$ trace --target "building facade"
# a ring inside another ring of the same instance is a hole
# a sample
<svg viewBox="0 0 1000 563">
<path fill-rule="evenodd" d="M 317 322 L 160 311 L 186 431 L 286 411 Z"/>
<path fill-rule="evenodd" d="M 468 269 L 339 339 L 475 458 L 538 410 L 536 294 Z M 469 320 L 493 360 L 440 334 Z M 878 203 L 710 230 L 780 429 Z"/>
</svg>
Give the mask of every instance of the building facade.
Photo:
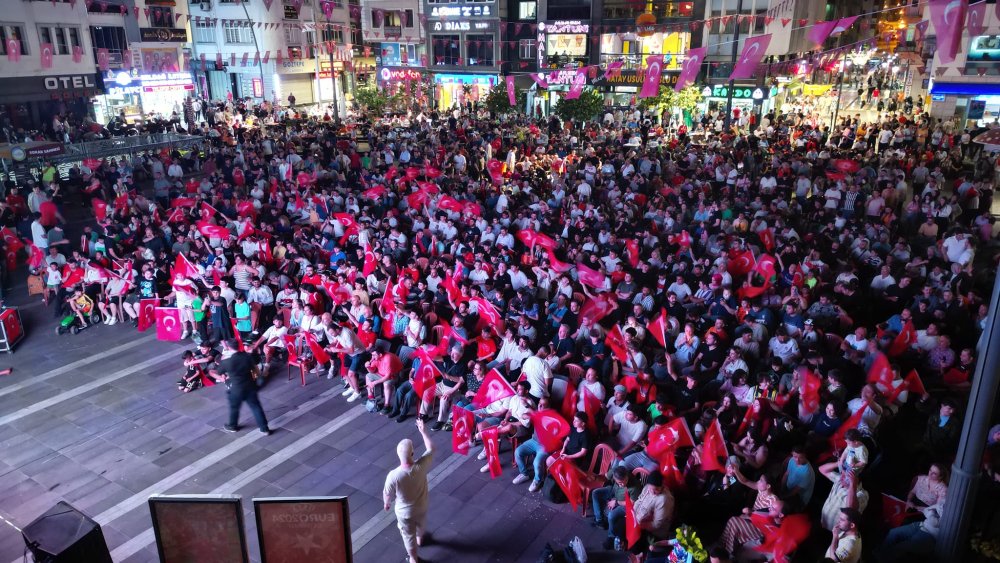
<svg viewBox="0 0 1000 563">
<path fill-rule="evenodd" d="M 501 70 L 500 57 L 501 23 L 505 21 L 505 5 L 497 0 L 452 2 L 433 0 L 422 0 L 426 23 L 428 63 L 434 95 L 434 103 L 437 108 L 444 110 L 484 98 L 490 89 L 499 83 Z"/>
<path fill-rule="evenodd" d="M 365 0 L 362 4 L 361 22 L 363 37 L 374 58 L 374 76 L 380 89 L 390 92 L 412 92 L 417 103 L 425 104 L 427 74 L 428 56 L 424 25 L 426 21 L 421 0 Z"/>
</svg>

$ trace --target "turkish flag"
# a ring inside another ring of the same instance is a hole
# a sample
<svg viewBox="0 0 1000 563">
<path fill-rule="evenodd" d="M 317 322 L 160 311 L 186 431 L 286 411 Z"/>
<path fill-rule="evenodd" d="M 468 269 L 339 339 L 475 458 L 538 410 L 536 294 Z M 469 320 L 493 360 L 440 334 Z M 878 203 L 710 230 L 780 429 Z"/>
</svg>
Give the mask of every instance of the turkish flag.
<svg viewBox="0 0 1000 563">
<path fill-rule="evenodd" d="M 144 332 L 156 323 L 156 309 L 159 303 L 159 299 L 153 298 L 141 299 L 139 305 L 139 315 L 137 320 L 139 332 Z"/>
<path fill-rule="evenodd" d="M 156 307 L 155 312 L 157 335 L 157 339 L 167 341 L 179 341 L 181 338 L 182 331 L 179 313 L 179 309 L 175 308 Z"/>
<path fill-rule="evenodd" d="M 560 412 L 565 420 L 572 420 L 574 415 L 577 411 L 577 387 L 572 381 L 568 381 L 566 390 L 560 408 Z"/>
<path fill-rule="evenodd" d="M 756 263 L 752 251 L 748 250 L 740 251 L 734 249 L 729 252 L 729 260 L 727 266 L 728 272 L 734 277 L 740 277 L 745 276 L 754 269 Z"/>
<path fill-rule="evenodd" d="M 98 198 L 93 198 L 91 201 L 94 212 L 95 217 L 98 222 L 106 221 L 108 212 L 108 205 L 102 199 Z"/>
<path fill-rule="evenodd" d="M 589 267 L 581 263 L 577 263 L 576 267 L 580 283 L 596 289 L 602 289 L 606 278 L 604 274 L 599 271 Z"/>
<path fill-rule="evenodd" d="M 441 374 L 439 369 L 423 349 L 418 349 L 417 353 L 420 363 L 414 375 L 413 382 L 413 389 L 422 401 L 429 401 L 433 400 L 436 383 Z"/>
<path fill-rule="evenodd" d="M 362 272 L 363 276 L 366 278 L 374 272 L 376 268 L 376 260 L 374 251 L 370 244 L 366 244 L 364 250 L 364 262 Z"/>
<path fill-rule="evenodd" d="M 502 465 L 499 459 L 499 426 L 495 426 L 482 430 L 481 434 L 490 474 L 493 479 L 498 478 L 502 473 Z"/>
<path fill-rule="evenodd" d="M 6 46 L 8 61 L 13 63 L 20 62 L 21 58 L 21 43 L 18 39 L 12 38 L 7 38 Z"/>
<path fill-rule="evenodd" d="M 475 425 L 474 416 L 472 412 L 456 405 L 452 409 L 453 432 L 452 433 L 452 448 L 454 453 L 464 455 L 468 455 L 470 447 L 469 444 L 475 430 Z"/>
<path fill-rule="evenodd" d="M 30 241 L 26 239 L 26 245 L 28 249 L 28 266 L 32 269 L 38 269 L 44 264 L 44 252 Z"/>
<path fill-rule="evenodd" d="M 553 249 L 557 247 L 557 242 L 549 236 L 530 229 L 522 229 L 516 233 L 517 238 L 530 248 L 537 246 L 548 249 Z"/>
<path fill-rule="evenodd" d="M 394 166 L 389 168 L 384 177 L 385 182 L 391 182 L 396 176 L 398 172 L 397 168 Z"/>
<path fill-rule="evenodd" d="M 838 451 L 842 451 L 846 444 L 844 436 L 848 430 L 857 428 L 861 421 L 864 413 L 869 407 L 869 402 L 865 402 L 859 409 L 846 420 L 830 438 L 830 444 Z"/>
<path fill-rule="evenodd" d="M 209 238 L 226 239 L 230 237 L 230 232 L 228 228 L 216 225 L 206 221 L 197 222 L 198 231 L 204 236 Z"/>
<path fill-rule="evenodd" d="M 231 318 L 230 321 L 232 327 L 234 338 L 237 342 L 239 351 L 244 351 L 245 349 L 241 334 L 238 328 L 238 322 L 236 318 Z"/>
<path fill-rule="evenodd" d="M 659 316 L 647 324 L 647 330 L 662 347 L 667 348 L 666 337 L 668 325 L 668 318 L 665 309 L 661 309 L 661 312 Z"/>
<path fill-rule="evenodd" d="M 591 323 L 596 324 L 616 310 L 618 307 L 617 301 L 613 295 L 609 293 L 602 293 L 586 300 L 581 308 L 579 315 L 580 319 L 589 319 Z"/>
<path fill-rule="evenodd" d="M 775 236 L 774 232 L 772 228 L 766 228 L 759 233 L 759 237 L 764 247 L 768 252 L 772 252 L 775 247 Z"/>
<path fill-rule="evenodd" d="M 213 217 L 214 215 L 219 214 L 218 210 L 208 203 L 203 201 L 201 203 L 200 210 L 202 217 L 207 218 Z"/>
<path fill-rule="evenodd" d="M 479 322 L 477 327 L 481 329 L 484 326 L 490 326 L 496 334 L 504 335 L 505 329 L 505 323 L 503 318 L 492 303 L 481 297 L 474 297 L 469 300 L 476 304 L 478 308 Z"/>
<path fill-rule="evenodd" d="M 473 405 L 477 408 L 483 408 L 495 402 L 514 396 L 515 392 L 509 383 L 496 369 L 492 369 L 487 373 L 476 394 L 472 401 Z"/>
<path fill-rule="evenodd" d="M 721 427 L 717 419 L 714 419 L 705 434 L 702 445 L 701 464 L 702 468 L 707 471 L 723 471 L 725 466 L 718 460 L 728 458 L 728 451 Z"/>
<path fill-rule="evenodd" d="M 583 497 L 582 485 L 584 476 L 581 470 L 569 460 L 561 457 L 554 462 L 549 468 L 549 474 L 567 497 L 572 506 L 575 511 L 584 500 Z"/>
<path fill-rule="evenodd" d="M 694 441 L 686 420 L 682 417 L 677 417 L 661 427 L 652 429 L 648 435 L 648 445 L 646 449 L 647 454 L 654 459 L 658 459 L 668 451 L 675 451 L 680 448 L 694 447 Z"/>
<path fill-rule="evenodd" d="M 624 502 L 625 518 L 625 533 L 628 548 L 632 548 L 635 543 L 641 538 L 642 531 L 634 512 L 634 506 L 630 495 L 626 489 Z"/>
<path fill-rule="evenodd" d="M 468 340 L 459 335 L 450 324 L 442 321 L 439 325 L 443 328 L 440 340 L 437 346 L 433 351 L 429 352 L 433 358 L 442 358 L 447 355 L 453 339 L 463 345 L 468 344 Z"/>
<path fill-rule="evenodd" d="M 582 387 L 582 392 L 584 403 L 584 411 L 588 416 L 587 427 L 592 433 L 596 435 L 597 429 L 597 424 L 598 416 L 602 407 L 601 401 L 586 387 Z"/>
<path fill-rule="evenodd" d="M 174 198 L 171 202 L 171 207 L 180 207 L 193 208 L 197 203 L 194 198 L 186 197 L 180 197 L 178 198 Z"/>
<path fill-rule="evenodd" d="M 437 203 L 438 208 L 448 211 L 452 211 L 458 213 L 462 213 L 465 208 L 461 202 L 450 196 L 445 195 L 440 198 Z"/>
<path fill-rule="evenodd" d="M 335 305 L 341 305 L 349 301 L 352 295 L 351 289 L 345 285 L 340 284 L 336 282 L 332 282 L 328 281 L 321 284 L 324 290 Z"/>
<path fill-rule="evenodd" d="M 429 200 L 429 194 L 424 191 L 417 191 L 406 196 L 405 198 L 409 207 L 419 212 L 422 211 Z"/>
<path fill-rule="evenodd" d="M 564 273 L 572 269 L 573 265 L 559 260 L 552 249 L 546 249 L 549 262 L 552 269 L 558 273 Z"/>
<path fill-rule="evenodd" d="M 546 409 L 533 412 L 530 416 L 539 442 L 545 451 L 549 453 L 555 453 L 561 449 L 563 439 L 570 433 L 570 427 L 566 420 L 561 417 L 559 413 L 551 409 Z"/>
<path fill-rule="evenodd" d="M 502 184 L 503 180 L 503 163 L 496 159 L 493 159 L 487 162 L 487 170 L 493 181 L 496 185 Z"/>
<path fill-rule="evenodd" d="M 775 277 L 777 261 L 774 257 L 764 253 L 757 262 L 753 269 L 753 272 L 759 275 L 764 279 L 769 281 Z"/>
<path fill-rule="evenodd" d="M 53 45 L 50 43 L 40 43 L 40 60 L 42 69 L 48 69 L 52 67 L 53 61 Z"/>
<path fill-rule="evenodd" d="M 876 352 L 876 357 L 868 371 L 867 380 L 870 383 L 880 384 L 884 389 L 891 389 L 894 376 L 887 356 L 879 352 Z"/>
<path fill-rule="evenodd" d="M 110 57 L 109 50 L 105 48 L 99 48 L 96 50 L 97 64 L 98 68 L 102 71 L 106 71 L 109 69 L 110 61 Z"/>
<path fill-rule="evenodd" d="M 889 390 L 888 397 L 889 403 L 894 402 L 903 391 L 912 391 L 914 394 L 922 396 L 928 393 L 917 371 L 913 368 L 903 380 L 903 384 Z"/>
<path fill-rule="evenodd" d="M 905 501 L 894 496 L 882 492 L 882 520 L 887 523 L 890 528 L 895 528 L 901 526 L 907 517 L 916 514 L 917 511 L 907 510 Z"/>
<path fill-rule="evenodd" d="M 901 331 L 893 340 L 888 350 L 889 357 L 896 357 L 905 352 L 916 339 L 916 332 L 913 324 L 911 320 L 907 320 L 904 324 Z"/>
<path fill-rule="evenodd" d="M 822 384 L 820 377 L 807 368 L 803 368 L 800 380 L 800 399 L 802 408 L 804 412 L 809 414 L 817 412 L 820 406 L 820 389 Z"/>
<path fill-rule="evenodd" d="M 640 255 L 638 243 L 637 239 L 625 239 L 625 249 L 630 265 L 634 268 L 638 267 Z"/>
<path fill-rule="evenodd" d="M 386 193 L 386 188 L 381 185 L 377 185 L 373 187 L 362 192 L 362 197 L 373 200 L 377 199 Z"/>
<path fill-rule="evenodd" d="M 628 353 L 625 338 L 619 326 L 616 323 L 608 332 L 606 336 L 605 343 L 622 363 L 626 362 L 628 358 Z"/>
<path fill-rule="evenodd" d="M 442 170 L 434 166 L 427 164 L 424 169 L 424 176 L 430 179 L 434 179 L 440 177 L 442 174 Z"/>
<path fill-rule="evenodd" d="M 396 309 L 392 296 L 392 288 L 393 286 L 391 278 L 386 280 L 386 286 L 380 304 L 380 309 L 383 314 L 387 314 Z"/>
<path fill-rule="evenodd" d="M 751 515 L 751 522 L 764 534 L 764 543 L 753 548 L 759 552 L 772 554 L 774 563 L 787 563 L 789 554 L 796 550 L 799 545 L 808 538 L 811 530 L 811 524 L 807 514 L 796 514 L 785 516 L 782 520 L 780 525 L 775 526 L 770 519 L 760 514 Z"/>
<path fill-rule="evenodd" d="M 416 167 L 411 166 L 406 168 L 405 173 L 406 178 L 411 181 L 416 179 L 420 174 L 420 169 Z"/>
<path fill-rule="evenodd" d="M 313 333 L 309 331 L 302 331 L 307 345 L 312 353 L 314 358 L 319 365 L 329 363 L 330 359 L 329 353 L 320 344 Z"/>
<path fill-rule="evenodd" d="M 170 276 L 175 279 L 178 275 L 182 275 L 187 278 L 195 278 L 200 276 L 200 271 L 182 254 L 178 254 L 175 260 L 175 263 Z"/>
</svg>

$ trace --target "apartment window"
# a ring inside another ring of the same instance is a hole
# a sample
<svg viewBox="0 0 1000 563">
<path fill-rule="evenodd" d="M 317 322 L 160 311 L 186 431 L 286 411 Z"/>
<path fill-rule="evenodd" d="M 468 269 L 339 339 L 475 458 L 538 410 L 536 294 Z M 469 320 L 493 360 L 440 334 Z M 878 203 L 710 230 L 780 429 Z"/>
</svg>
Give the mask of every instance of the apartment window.
<svg viewBox="0 0 1000 563">
<path fill-rule="evenodd" d="M 20 53 L 24 55 L 28 54 L 28 48 L 24 33 L 24 28 L 19 25 L 6 24 L 0 23 L 0 54 L 7 55 L 7 40 L 14 39 L 20 43 Z"/>
<path fill-rule="evenodd" d="M 284 34 L 285 40 L 287 45 L 293 46 L 298 46 L 302 44 L 302 30 L 296 27 L 284 27 Z"/>
<path fill-rule="evenodd" d="M 39 26 L 38 29 L 40 43 L 47 43 L 53 45 L 53 54 L 60 55 L 67 55 L 71 53 L 71 48 L 81 46 L 80 39 L 80 33 L 77 28 L 54 26 Z"/>
<path fill-rule="evenodd" d="M 522 39 L 518 41 L 518 55 L 521 60 L 534 60 L 537 55 L 537 41 L 533 39 Z"/>
<path fill-rule="evenodd" d="M 414 14 L 413 10 L 405 10 L 403 13 L 403 25 L 408 28 L 414 28 Z"/>
<path fill-rule="evenodd" d="M 249 27 L 243 27 L 249 23 L 245 20 L 235 20 L 237 21 L 226 20 L 223 25 L 225 41 L 228 44 L 251 44 L 253 41 Z"/>
<path fill-rule="evenodd" d="M 351 44 L 356 48 L 364 44 L 364 41 L 361 27 L 353 21 L 350 25 L 350 32 Z"/>
<path fill-rule="evenodd" d="M 494 44 L 492 35 L 467 35 L 467 64 L 470 66 L 494 66 Z"/>
<path fill-rule="evenodd" d="M 381 27 L 385 17 L 381 18 L 376 16 L 377 10 L 372 8 L 371 13 L 371 26 L 376 29 Z"/>
<path fill-rule="evenodd" d="M 453 66 L 458 64 L 461 60 L 461 54 L 459 42 L 460 35 L 435 35 L 432 39 L 433 51 L 434 57 L 433 64 L 438 65 L 446 65 Z"/>
<path fill-rule="evenodd" d="M 518 5 L 518 19 L 523 20 L 535 20 L 537 16 L 537 2 L 533 1 L 527 2 L 521 1 Z"/>
<path fill-rule="evenodd" d="M 203 21 L 199 21 L 194 23 L 192 27 L 194 40 L 197 43 L 214 43 L 216 39 L 215 34 L 215 24 Z"/>
<path fill-rule="evenodd" d="M 299 19 L 299 12 L 294 6 L 286 3 L 283 7 L 284 13 L 284 19 L 289 20 L 295 20 Z"/>
<path fill-rule="evenodd" d="M 155 6 L 149 6 L 150 12 L 149 16 L 150 26 L 156 28 L 174 28 L 174 17 L 171 7 Z"/>
<path fill-rule="evenodd" d="M 344 33 L 342 29 L 321 29 L 322 42 L 327 42 L 331 41 L 338 44 L 344 44 Z"/>
</svg>

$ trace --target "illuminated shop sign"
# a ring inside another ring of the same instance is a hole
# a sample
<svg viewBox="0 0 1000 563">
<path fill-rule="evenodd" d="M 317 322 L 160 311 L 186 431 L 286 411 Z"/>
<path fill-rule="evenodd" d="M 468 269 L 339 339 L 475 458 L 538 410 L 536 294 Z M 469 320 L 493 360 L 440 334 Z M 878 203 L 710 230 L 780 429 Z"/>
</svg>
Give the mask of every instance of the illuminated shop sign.
<svg viewBox="0 0 1000 563">
<path fill-rule="evenodd" d="M 492 6 L 475 5 L 473 6 L 436 6 L 431 9 L 430 17 L 435 18 L 468 17 L 489 17 L 493 16 Z"/>
</svg>

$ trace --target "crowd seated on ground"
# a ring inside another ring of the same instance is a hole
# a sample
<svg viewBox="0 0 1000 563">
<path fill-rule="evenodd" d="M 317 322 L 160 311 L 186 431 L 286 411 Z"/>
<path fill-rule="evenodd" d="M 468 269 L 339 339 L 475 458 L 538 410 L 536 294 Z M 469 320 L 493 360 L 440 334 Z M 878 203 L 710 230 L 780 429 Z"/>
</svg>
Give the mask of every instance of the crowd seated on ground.
<svg viewBox="0 0 1000 563">
<path fill-rule="evenodd" d="M 896 561 L 901 553 L 928 554 L 947 495 L 947 468 L 954 456 L 997 259 L 992 214 L 994 165 L 986 153 L 963 155 L 949 137 L 906 138 L 906 130 L 951 127 L 898 115 L 874 125 L 847 118 L 832 132 L 810 116 L 769 114 L 693 145 L 687 126 L 653 125 L 633 114 L 582 125 L 549 120 L 493 119 L 483 109 L 335 123 L 322 119 L 248 128 L 223 122 L 200 154 L 150 154 L 139 162 L 111 160 L 27 187 L 28 201 L 11 188 L 0 208 L 8 250 L 24 236 L 31 267 L 45 272 L 45 298 L 57 317 L 81 294 L 99 306 L 83 323 L 149 325 L 144 303 L 177 307 L 184 333 L 197 347 L 184 354 L 179 390 L 192 393 L 208 382 L 202 372 L 218 359 L 217 342 L 235 335 L 260 358 L 262 380 L 287 375 L 306 385 L 343 385 L 345 400 L 399 421 L 422 415 L 439 431 L 454 431 L 470 412 L 475 428 L 461 435 L 491 474 L 514 462 L 513 483 L 554 502 L 573 500 L 607 534 L 603 549 L 626 549 L 635 560 L 666 561 L 677 526 L 690 524 L 719 560 L 781 559 L 801 549 L 835 561 L 857 561 L 889 533 L 879 561 Z M 96 216 L 78 239 L 66 240 L 58 212 L 82 205 Z M 993 434 L 987 495 L 997 496 L 998 433 Z M 897 497 L 904 518 L 889 532 L 879 513 Z M 152 189 L 138 189 L 139 169 L 154 183 Z M 565 428 L 554 434 L 548 422 L 554 412 Z M 708 115 L 690 129 L 712 128 Z"/>
</svg>

